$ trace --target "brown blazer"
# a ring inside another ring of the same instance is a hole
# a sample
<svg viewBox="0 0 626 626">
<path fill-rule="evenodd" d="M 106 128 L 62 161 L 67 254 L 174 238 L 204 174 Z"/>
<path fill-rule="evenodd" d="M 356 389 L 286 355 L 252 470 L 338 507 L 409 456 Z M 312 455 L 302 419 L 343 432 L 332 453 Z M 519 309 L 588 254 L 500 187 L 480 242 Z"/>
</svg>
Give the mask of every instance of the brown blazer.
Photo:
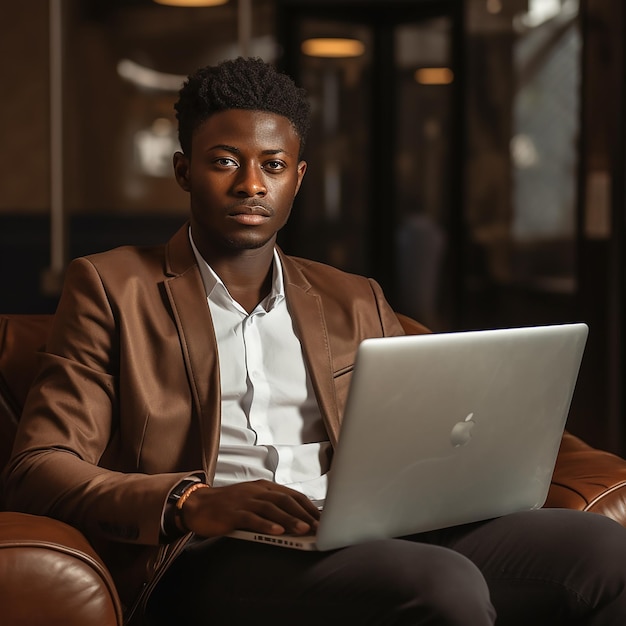
<svg viewBox="0 0 626 626">
<path fill-rule="evenodd" d="M 41 369 L 27 400 L 6 479 L 6 500 L 11 509 L 56 517 L 83 530 L 112 571 L 124 603 L 132 606 L 142 588 L 144 600 L 157 578 L 182 547 L 184 540 L 166 546 L 160 533 L 161 515 L 169 491 L 183 477 L 196 472 L 212 482 L 220 434 L 220 391 L 217 347 L 202 280 L 188 238 L 186 225 L 164 246 L 148 248 L 125 247 L 75 260 L 70 265 L 48 343 L 41 355 Z M 366 337 L 405 334 L 377 283 L 318 263 L 282 255 L 287 300 L 300 337 L 317 398 L 331 442 L 336 444 L 356 347 Z"/>
</svg>

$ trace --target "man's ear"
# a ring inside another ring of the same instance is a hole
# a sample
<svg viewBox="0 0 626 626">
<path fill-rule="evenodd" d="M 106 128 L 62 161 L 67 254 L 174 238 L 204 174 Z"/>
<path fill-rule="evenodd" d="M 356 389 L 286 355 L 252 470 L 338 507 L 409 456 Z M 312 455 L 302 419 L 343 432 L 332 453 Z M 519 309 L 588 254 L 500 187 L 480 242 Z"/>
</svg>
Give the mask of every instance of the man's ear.
<svg viewBox="0 0 626 626">
<path fill-rule="evenodd" d="M 307 161 L 299 161 L 297 168 L 297 173 L 298 177 L 295 191 L 294 196 L 298 193 L 307 167 Z"/>
<path fill-rule="evenodd" d="M 190 191 L 189 174 L 189 169 L 190 165 L 189 160 L 186 155 L 179 151 L 177 151 L 173 156 L 173 164 L 176 181 L 183 190 L 188 192 Z"/>
</svg>

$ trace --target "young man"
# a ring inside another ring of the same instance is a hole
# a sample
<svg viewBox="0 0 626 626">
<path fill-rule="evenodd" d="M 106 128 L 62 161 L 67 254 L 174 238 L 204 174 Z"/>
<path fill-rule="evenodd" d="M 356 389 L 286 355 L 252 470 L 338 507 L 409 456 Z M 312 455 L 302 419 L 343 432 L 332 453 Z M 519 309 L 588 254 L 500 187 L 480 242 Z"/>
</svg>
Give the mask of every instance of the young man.
<svg viewBox="0 0 626 626">
<path fill-rule="evenodd" d="M 239 59 L 199 70 L 185 83 L 176 106 L 182 151 L 173 156 L 176 179 L 190 197 L 190 222 L 164 246 L 146 249 L 126 247 L 72 262 L 41 367 L 25 408 L 6 484 L 8 504 L 15 509 L 54 516 L 76 526 L 88 536 L 111 570 L 127 608 L 128 622 L 145 616 L 154 625 L 250 624 L 491 625 L 541 625 L 574 624 L 622 626 L 626 621 L 626 531 L 605 517 L 571 511 L 542 510 L 410 537 L 365 543 L 326 553 L 303 553 L 223 537 L 233 529 L 305 534 L 317 526 L 318 512 L 310 500 L 323 497 L 357 346 L 364 338 L 404 334 L 377 283 L 313 262 L 286 256 L 276 246 L 276 235 L 287 220 L 307 167 L 301 156 L 310 114 L 304 93 L 289 79 L 258 59 Z"/>
</svg>

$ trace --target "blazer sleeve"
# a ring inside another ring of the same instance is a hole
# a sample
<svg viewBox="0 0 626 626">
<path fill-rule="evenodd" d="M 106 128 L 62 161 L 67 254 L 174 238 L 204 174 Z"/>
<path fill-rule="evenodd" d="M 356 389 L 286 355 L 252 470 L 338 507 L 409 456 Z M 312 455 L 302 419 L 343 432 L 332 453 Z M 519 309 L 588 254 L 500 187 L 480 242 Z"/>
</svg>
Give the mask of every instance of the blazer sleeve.
<svg viewBox="0 0 626 626">
<path fill-rule="evenodd" d="M 54 517 L 77 527 L 90 537 L 152 545 L 159 544 L 162 511 L 170 489 L 189 473 L 144 474 L 106 468 L 106 455 L 115 431 L 119 428 L 119 322 L 96 268 L 88 259 L 77 259 L 70 264 L 62 294 L 46 348 L 40 355 L 40 369 L 29 394 L 19 426 L 12 457 L 5 474 L 5 499 L 9 509 Z"/>
</svg>

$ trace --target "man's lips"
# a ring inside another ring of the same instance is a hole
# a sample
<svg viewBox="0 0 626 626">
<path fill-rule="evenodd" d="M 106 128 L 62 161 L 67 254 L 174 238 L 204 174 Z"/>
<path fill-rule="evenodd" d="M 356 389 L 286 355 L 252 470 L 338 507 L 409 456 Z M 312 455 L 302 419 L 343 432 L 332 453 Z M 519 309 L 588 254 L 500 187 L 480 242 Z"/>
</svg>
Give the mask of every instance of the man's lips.
<svg viewBox="0 0 626 626">
<path fill-rule="evenodd" d="M 238 223 L 245 225 L 257 225 L 265 223 L 272 215 L 272 211 L 266 207 L 261 205 L 255 205 L 251 206 L 245 205 L 240 205 L 233 208 L 228 214 L 228 216 Z"/>
</svg>

